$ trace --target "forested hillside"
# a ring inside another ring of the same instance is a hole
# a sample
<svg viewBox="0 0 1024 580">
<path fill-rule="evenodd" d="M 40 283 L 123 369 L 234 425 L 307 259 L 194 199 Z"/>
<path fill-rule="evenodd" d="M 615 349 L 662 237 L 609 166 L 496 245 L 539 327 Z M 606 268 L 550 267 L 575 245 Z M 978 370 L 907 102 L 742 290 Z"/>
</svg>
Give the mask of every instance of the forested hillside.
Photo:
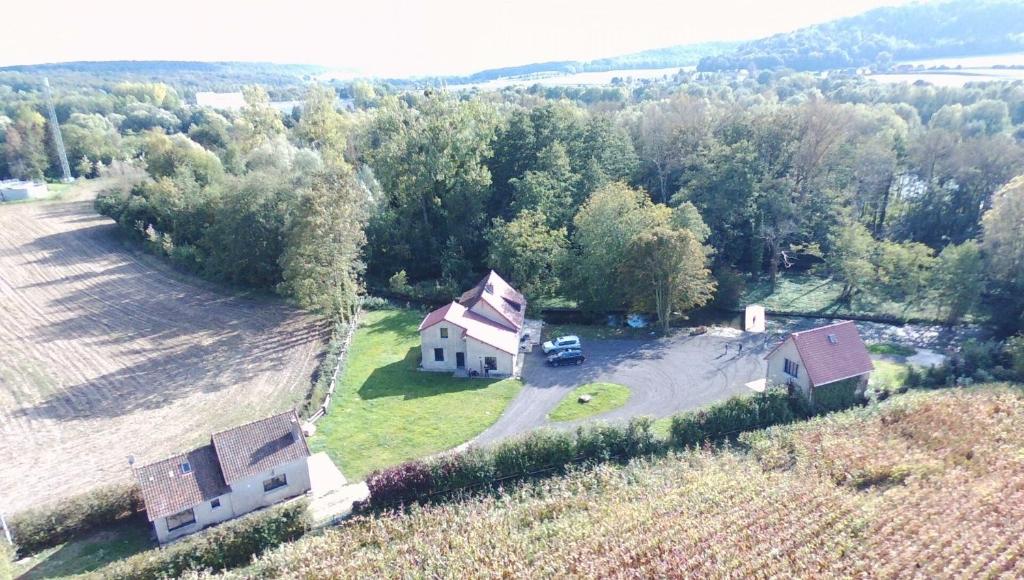
<svg viewBox="0 0 1024 580">
<path fill-rule="evenodd" d="M 881 300 L 909 307 L 926 304 L 933 317 L 952 322 L 986 311 L 1010 333 L 1020 327 L 1024 305 L 1024 249 L 1017 243 L 1024 183 L 1012 179 L 1024 172 L 1024 87 L 1003 83 L 953 88 L 877 84 L 861 79 L 764 72 L 755 78 L 709 73 L 680 74 L 671 81 L 612 88 L 595 102 L 537 86 L 490 93 L 429 91 L 388 95 L 394 89 L 361 83 L 303 87 L 306 104 L 285 115 L 273 108 L 261 87 L 245 90 L 247 105 L 238 111 L 216 111 L 187 104 L 173 87 L 158 83 L 117 83 L 57 91 L 57 107 L 74 172 L 80 176 L 115 175 L 122 185 L 98 200 L 98 209 L 117 220 L 128 235 L 187 270 L 235 284 L 281 292 L 318 311 L 344 317 L 365 287 L 434 300 L 448 299 L 493 267 L 530 295 L 532 303 L 567 302 L 594 313 L 623 307 L 658 313 L 663 320 L 706 303 L 735 304 L 747 282 L 760 278 L 772 284 L 781 272 L 810 270 L 843 285 L 842 302 L 867 304 Z M 26 178 L 59 175 L 36 78 L 21 76 L 18 86 L 0 85 L 1 175 Z M 354 95 L 355 111 L 338 108 L 336 97 Z"/>
<path fill-rule="evenodd" d="M 1024 3 L 1004 0 L 954 0 L 949 2 L 914 3 L 902 6 L 878 8 L 857 16 L 829 22 L 743 44 L 733 52 L 701 59 L 698 70 L 709 71 L 752 68 L 766 69 L 783 67 L 798 70 L 823 70 L 867 66 L 884 69 L 899 60 L 1006 53 L 1024 50 Z"/>
</svg>

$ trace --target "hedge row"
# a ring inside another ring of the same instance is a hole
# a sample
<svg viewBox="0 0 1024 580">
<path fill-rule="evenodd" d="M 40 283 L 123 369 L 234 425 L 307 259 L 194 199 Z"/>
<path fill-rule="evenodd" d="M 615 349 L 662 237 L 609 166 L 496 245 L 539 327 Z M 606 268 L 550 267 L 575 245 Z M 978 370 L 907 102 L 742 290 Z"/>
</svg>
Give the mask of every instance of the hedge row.
<svg viewBox="0 0 1024 580">
<path fill-rule="evenodd" d="M 133 515 L 142 510 L 142 501 L 138 486 L 134 484 L 122 484 L 98 488 L 87 493 L 63 499 L 51 505 L 27 510 L 13 514 L 8 522 L 19 552 L 23 556 L 63 543 L 77 535 L 94 528 L 107 525 Z"/>
<path fill-rule="evenodd" d="M 334 325 L 326 353 L 317 370 L 316 379 L 302 407 L 300 414 L 303 418 L 308 418 L 318 411 L 323 403 L 330 386 L 335 368 L 338 364 L 340 356 L 344 356 L 342 349 L 350 328 L 348 324 L 339 322 Z"/>
<path fill-rule="evenodd" d="M 235 519 L 188 537 L 162 548 L 153 549 L 113 563 L 98 571 L 103 578 L 125 579 L 173 578 L 192 570 L 221 570 L 248 564 L 256 556 L 283 543 L 294 541 L 303 536 L 310 528 L 307 500 L 299 500 L 279 505 Z"/>
<path fill-rule="evenodd" d="M 385 507 L 426 497 L 474 487 L 491 485 L 505 480 L 561 468 L 571 463 L 585 461 L 606 461 L 614 458 L 627 459 L 656 451 L 660 447 L 651 430 L 652 422 L 648 417 L 634 418 L 625 427 L 599 424 L 578 428 L 576 432 L 541 430 L 485 448 L 471 448 L 464 452 L 449 454 L 426 461 L 413 461 L 372 473 L 367 480 L 370 493 L 370 504 L 375 507 Z"/>
<path fill-rule="evenodd" d="M 370 491 L 370 507 L 382 508 L 476 487 L 491 485 L 507 480 L 562 468 L 571 463 L 607 461 L 613 459 L 625 460 L 659 451 L 667 445 L 680 448 L 733 438 L 742 432 L 788 423 L 798 419 L 853 406 L 862 402 L 859 398 L 845 396 L 845 387 L 836 397 L 825 397 L 827 405 L 816 408 L 800 396 L 790 396 L 786 390 L 773 388 L 752 396 L 739 396 L 700 410 L 673 416 L 667 443 L 657 440 L 652 432 L 650 418 L 633 418 L 625 427 L 600 423 L 578 428 L 575 433 L 541 430 L 485 448 L 475 448 L 425 461 L 413 461 L 372 473 L 366 481 Z"/>
</svg>

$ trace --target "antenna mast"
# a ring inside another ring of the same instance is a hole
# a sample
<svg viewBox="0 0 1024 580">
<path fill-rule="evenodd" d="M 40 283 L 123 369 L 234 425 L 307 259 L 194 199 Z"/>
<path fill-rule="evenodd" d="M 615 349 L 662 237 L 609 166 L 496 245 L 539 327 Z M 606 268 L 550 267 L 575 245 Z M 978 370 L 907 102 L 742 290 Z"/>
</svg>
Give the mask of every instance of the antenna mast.
<svg viewBox="0 0 1024 580">
<path fill-rule="evenodd" d="M 73 181 L 66 153 L 65 148 L 52 99 L 48 78 L 44 78 L 44 89 L 49 116 L 51 131 L 59 157 L 63 174 L 63 182 L 68 183 Z"/>
</svg>

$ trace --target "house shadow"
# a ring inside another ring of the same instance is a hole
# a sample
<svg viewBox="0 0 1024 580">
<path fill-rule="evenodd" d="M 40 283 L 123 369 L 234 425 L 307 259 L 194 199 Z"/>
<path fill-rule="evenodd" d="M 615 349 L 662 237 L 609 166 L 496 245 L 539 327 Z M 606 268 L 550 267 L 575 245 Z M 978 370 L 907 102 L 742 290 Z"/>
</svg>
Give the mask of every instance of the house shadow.
<svg viewBox="0 0 1024 580">
<path fill-rule="evenodd" d="M 357 391 L 363 400 L 393 397 L 402 397 L 405 401 L 452 393 L 485 389 L 501 379 L 455 377 L 452 373 L 423 371 L 418 369 L 420 347 L 411 347 L 402 360 L 374 369 Z"/>
<path fill-rule="evenodd" d="M 28 579 L 57 578 L 91 573 L 111 563 L 158 546 L 152 537 L 152 529 L 142 512 L 113 524 L 80 535 L 64 543 L 56 550 L 22 574 L 19 578 Z"/>
</svg>

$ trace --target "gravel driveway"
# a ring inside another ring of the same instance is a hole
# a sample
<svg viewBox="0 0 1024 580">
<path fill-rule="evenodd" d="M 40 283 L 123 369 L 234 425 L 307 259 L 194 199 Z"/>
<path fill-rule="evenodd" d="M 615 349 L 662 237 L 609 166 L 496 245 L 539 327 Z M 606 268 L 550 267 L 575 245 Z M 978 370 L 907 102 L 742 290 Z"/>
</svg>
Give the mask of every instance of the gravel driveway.
<svg viewBox="0 0 1024 580">
<path fill-rule="evenodd" d="M 740 394 L 752 392 L 744 384 L 765 376 L 764 356 L 774 341 L 766 342 L 766 335 L 741 334 L 737 336 L 712 335 L 686 336 L 680 333 L 663 339 L 613 339 L 584 341 L 584 353 L 588 359 L 583 365 L 554 368 L 547 366 L 539 349 L 527 355 L 523 372 L 524 387 L 496 423 L 478 437 L 474 443 L 489 443 L 543 426 L 569 426 L 573 424 L 548 422 L 547 415 L 569 391 L 580 385 L 593 382 L 612 382 L 628 386 L 633 392 L 624 406 L 594 418 L 612 421 L 643 415 L 659 418 L 696 408 Z"/>
</svg>

